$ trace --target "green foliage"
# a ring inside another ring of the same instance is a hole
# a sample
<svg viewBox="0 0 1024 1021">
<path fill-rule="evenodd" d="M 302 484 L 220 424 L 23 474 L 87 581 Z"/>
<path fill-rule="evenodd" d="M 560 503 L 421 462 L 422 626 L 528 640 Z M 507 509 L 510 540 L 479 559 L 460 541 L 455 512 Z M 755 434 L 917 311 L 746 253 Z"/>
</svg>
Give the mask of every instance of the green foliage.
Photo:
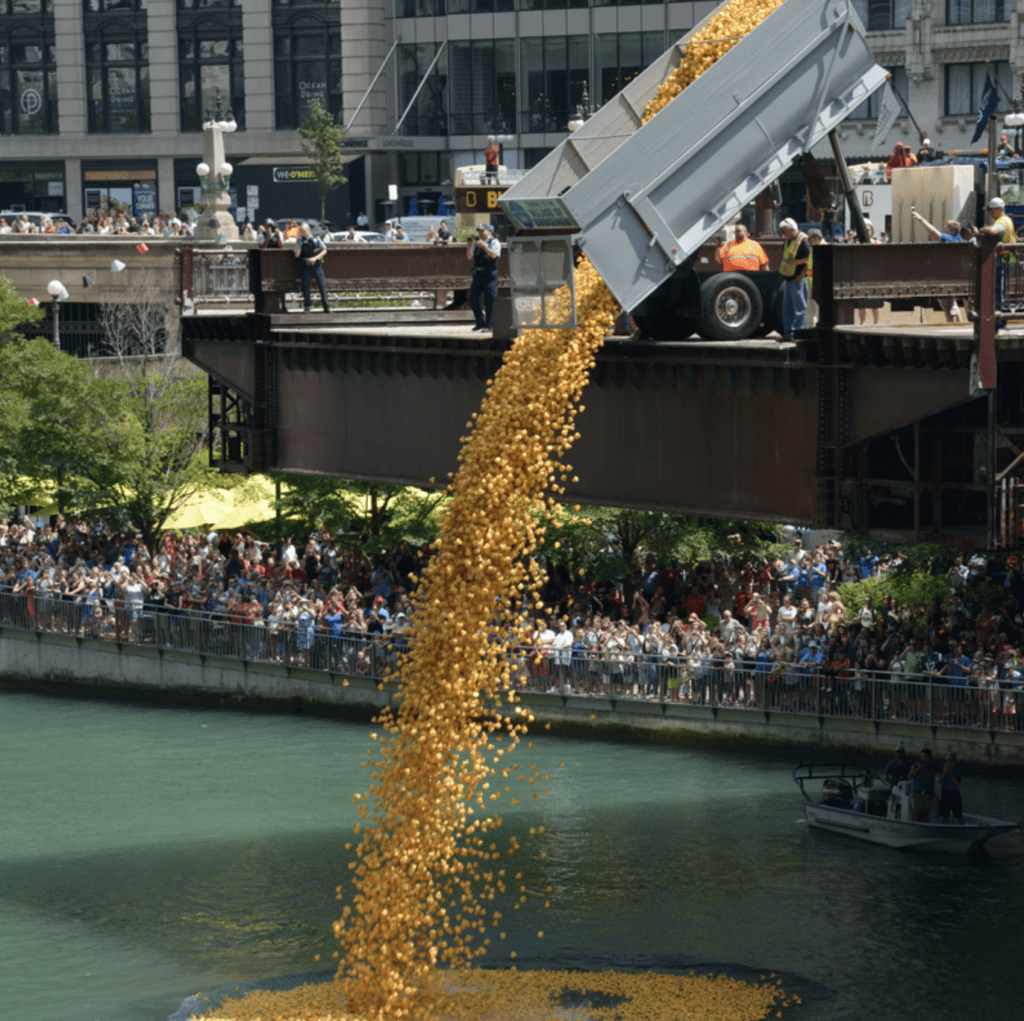
<svg viewBox="0 0 1024 1021">
<path fill-rule="evenodd" d="M 303 141 L 303 151 L 310 160 L 310 166 L 317 184 L 321 201 L 320 217 L 322 225 L 325 218 L 326 195 L 339 185 L 347 182 L 342 159 L 345 129 L 335 124 L 334 119 L 321 100 L 317 99 L 311 102 L 305 119 L 297 130 Z"/>
<path fill-rule="evenodd" d="M 584 505 L 578 513 L 564 506 L 543 537 L 537 555 L 549 560 L 552 565 L 564 565 L 574 577 L 582 571 L 592 581 L 628 578 L 640 558 L 650 552 L 661 565 L 677 561 L 689 563 L 711 559 L 716 556 L 729 556 L 753 560 L 768 556 L 787 547 L 778 543 L 775 527 L 764 523 L 682 516 L 653 511 Z"/>
<path fill-rule="evenodd" d="M 890 572 L 898 575 L 907 573 L 926 572 L 931 568 L 935 575 L 945 575 L 962 552 L 954 545 L 923 542 L 905 546 L 873 540 L 869 541 L 862 536 L 851 533 L 845 533 L 842 538 L 843 551 L 856 562 L 864 555 L 869 555 L 881 557 L 887 554 L 895 561 L 900 561 Z"/>
<path fill-rule="evenodd" d="M 423 544 L 434 541 L 439 535 L 439 515 L 446 497 L 441 493 L 429 493 L 408 487 L 305 476 L 271 475 L 286 485 L 282 490 L 281 510 L 285 535 L 303 535 L 320 528 L 346 533 L 346 544 L 358 547 L 371 556 L 406 541 Z"/>
<path fill-rule="evenodd" d="M 0 348 L 0 461 L 9 482 L 14 478 L 39 483 L 57 483 L 57 503 L 65 511 L 101 516 L 109 526 L 136 529 L 152 543 L 168 516 L 196 493 L 217 485 L 222 478 L 210 469 L 203 454 L 206 430 L 206 384 L 202 378 L 175 375 L 176 357 L 136 364 L 122 376 L 97 375 L 88 363 L 56 351 L 48 341 L 40 338 L 12 342 Z"/>
<path fill-rule="evenodd" d="M 18 331 L 21 327 L 39 322 L 45 315 L 44 308 L 37 306 L 29 306 L 7 277 L 0 276 L 0 345 L 20 338 Z"/>
<path fill-rule="evenodd" d="M 907 571 L 891 570 L 879 578 L 868 578 L 858 582 L 847 582 L 840 585 L 839 596 L 845 608 L 848 621 L 852 621 L 865 604 L 867 597 L 871 597 L 875 610 L 881 609 L 884 595 L 889 595 L 901 605 L 905 603 L 915 608 L 928 606 L 936 598 L 944 605 L 948 596 L 955 592 L 962 594 L 965 587 L 960 580 L 947 575 L 932 575 L 922 571 Z M 923 618 L 916 617 L 916 624 L 923 636 L 925 625 Z"/>
</svg>

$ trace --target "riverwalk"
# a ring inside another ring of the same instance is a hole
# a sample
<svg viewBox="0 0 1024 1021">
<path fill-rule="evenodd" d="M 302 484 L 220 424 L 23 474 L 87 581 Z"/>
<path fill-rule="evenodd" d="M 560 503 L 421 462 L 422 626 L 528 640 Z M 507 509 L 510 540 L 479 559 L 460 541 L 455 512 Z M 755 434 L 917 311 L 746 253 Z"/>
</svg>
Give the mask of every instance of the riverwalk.
<svg viewBox="0 0 1024 1021">
<path fill-rule="evenodd" d="M 744 698 L 743 685 L 733 682 L 733 695 L 714 697 L 718 682 L 712 677 L 703 691 L 690 690 L 685 701 L 662 686 L 647 696 L 641 683 L 600 686 L 594 695 L 574 692 L 571 677 L 545 676 L 538 681 L 524 666 L 518 704 L 553 732 L 650 743 L 697 743 L 790 748 L 804 755 L 823 750 L 885 754 L 900 742 L 912 751 L 924 746 L 957 752 L 961 759 L 997 772 L 1024 769 L 1024 735 L 1013 718 L 993 711 L 989 694 L 944 686 L 872 681 L 866 689 L 837 696 L 824 686 L 772 693 L 770 681 L 753 679 Z M 44 630 L 36 616 L 7 614 L 0 625 L 0 686 L 10 689 L 145 700 L 174 704 L 213 704 L 263 711 L 303 712 L 367 719 L 395 699 L 396 683 L 383 680 L 384 669 L 393 664 L 394 650 L 371 640 L 327 650 L 316 668 L 302 664 L 313 661 L 312 650 L 270 647 L 265 660 L 259 657 L 267 642 L 254 647 L 244 629 L 215 629 L 211 622 L 169 618 L 120 636 L 96 637 L 70 628 L 63 632 Z"/>
</svg>

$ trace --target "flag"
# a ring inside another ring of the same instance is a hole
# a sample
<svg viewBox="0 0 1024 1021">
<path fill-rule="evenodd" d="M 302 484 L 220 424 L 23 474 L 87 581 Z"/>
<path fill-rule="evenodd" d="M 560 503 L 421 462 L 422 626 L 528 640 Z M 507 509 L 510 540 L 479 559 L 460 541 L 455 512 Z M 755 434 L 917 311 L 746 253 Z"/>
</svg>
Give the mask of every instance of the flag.
<svg viewBox="0 0 1024 1021">
<path fill-rule="evenodd" d="M 886 81 L 879 107 L 877 126 L 873 142 L 873 149 L 877 150 L 883 146 L 899 111 L 899 103 L 888 81 Z"/>
<path fill-rule="evenodd" d="M 971 144 L 976 143 L 986 130 L 990 117 L 995 114 L 999 100 L 998 93 L 991 80 L 990 74 L 986 73 L 985 85 L 982 92 L 975 132 L 971 140 Z"/>
<path fill-rule="evenodd" d="M 139 254 L 145 254 L 150 248 L 144 242 L 137 245 L 135 250 Z"/>
<path fill-rule="evenodd" d="M 126 264 L 116 258 L 112 260 L 110 269 L 112 273 L 116 273 L 122 271 L 126 268 Z"/>
<path fill-rule="evenodd" d="M 83 288 L 87 289 L 90 287 L 95 285 L 96 281 L 89 275 L 85 275 L 82 279 L 83 279 Z"/>
</svg>

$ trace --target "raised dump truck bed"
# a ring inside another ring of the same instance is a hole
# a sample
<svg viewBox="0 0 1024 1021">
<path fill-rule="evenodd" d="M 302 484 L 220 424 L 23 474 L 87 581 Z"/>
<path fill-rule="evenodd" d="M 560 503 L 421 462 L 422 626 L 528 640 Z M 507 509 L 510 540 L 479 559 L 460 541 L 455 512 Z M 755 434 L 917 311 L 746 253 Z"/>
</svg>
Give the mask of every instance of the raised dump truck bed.
<svg viewBox="0 0 1024 1021">
<path fill-rule="evenodd" d="M 886 71 L 875 63 L 865 40 L 863 26 L 848 0 L 787 0 L 646 124 L 642 124 L 643 109 L 680 62 L 684 48 L 709 19 L 682 38 L 502 196 L 500 203 L 512 222 L 523 231 L 556 228 L 575 233 L 572 242 L 583 249 L 624 308 L 632 311 L 669 279 L 706 241 L 886 81 Z M 529 294 L 543 275 L 529 268 L 529 260 L 514 260 L 513 286 Z M 519 302 L 519 314 L 528 313 L 529 303 Z"/>
</svg>

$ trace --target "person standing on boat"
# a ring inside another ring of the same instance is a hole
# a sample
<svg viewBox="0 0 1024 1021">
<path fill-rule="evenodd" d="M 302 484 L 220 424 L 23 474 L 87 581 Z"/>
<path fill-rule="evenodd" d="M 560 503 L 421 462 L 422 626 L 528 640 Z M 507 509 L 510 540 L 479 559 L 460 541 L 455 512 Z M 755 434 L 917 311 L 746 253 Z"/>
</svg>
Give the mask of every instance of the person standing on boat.
<svg viewBox="0 0 1024 1021">
<path fill-rule="evenodd" d="M 911 782 L 911 802 L 915 822 L 928 822 L 934 791 L 934 783 L 937 769 L 932 757 L 931 749 L 925 748 L 921 750 L 920 761 L 909 770 L 908 778 Z"/>
<path fill-rule="evenodd" d="M 939 812 L 943 823 L 948 824 L 951 813 L 960 825 L 965 825 L 963 814 L 960 787 L 964 773 L 963 768 L 959 763 L 955 752 L 949 751 L 946 755 L 945 765 L 941 780 L 941 791 Z"/>
<path fill-rule="evenodd" d="M 910 769 L 910 764 L 906 759 L 905 748 L 899 744 L 895 749 L 895 757 L 886 765 L 883 775 L 884 782 L 892 789 L 900 782 L 907 779 Z"/>
</svg>

